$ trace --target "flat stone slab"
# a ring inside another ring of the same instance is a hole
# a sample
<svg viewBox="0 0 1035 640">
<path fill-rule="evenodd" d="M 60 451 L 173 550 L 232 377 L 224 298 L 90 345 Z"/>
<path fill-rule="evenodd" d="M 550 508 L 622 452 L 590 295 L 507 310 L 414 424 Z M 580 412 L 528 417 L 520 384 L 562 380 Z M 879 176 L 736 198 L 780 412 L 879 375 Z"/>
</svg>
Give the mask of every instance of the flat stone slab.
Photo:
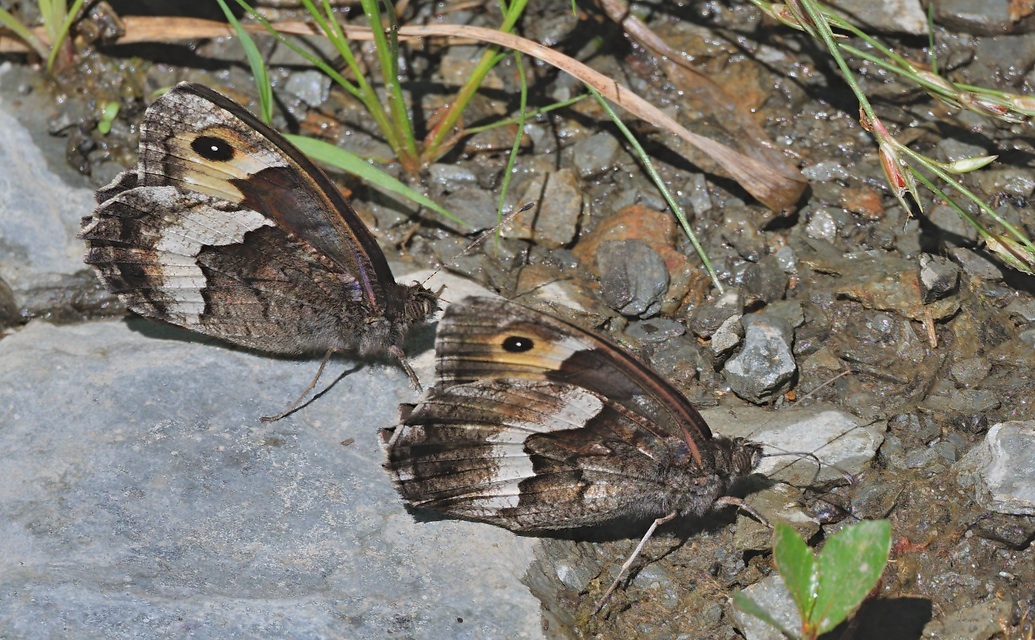
<svg viewBox="0 0 1035 640">
<path fill-rule="evenodd" d="M 521 581 L 530 565 L 534 541 L 491 526 L 408 513 L 383 469 L 376 429 L 395 423 L 398 403 L 418 398 L 404 374 L 394 365 L 370 365 L 348 374 L 318 399 L 284 420 L 267 425 L 258 418 L 284 410 L 307 385 L 319 363 L 264 357 L 197 340 L 192 334 L 136 319 L 58 327 L 38 321 L 0 340 L 0 450 L 5 452 L 0 497 L 0 622 L 5 638 L 279 637 L 414 638 L 541 638 L 540 605 Z M 319 388 L 352 364 L 333 360 Z"/>
</svg>

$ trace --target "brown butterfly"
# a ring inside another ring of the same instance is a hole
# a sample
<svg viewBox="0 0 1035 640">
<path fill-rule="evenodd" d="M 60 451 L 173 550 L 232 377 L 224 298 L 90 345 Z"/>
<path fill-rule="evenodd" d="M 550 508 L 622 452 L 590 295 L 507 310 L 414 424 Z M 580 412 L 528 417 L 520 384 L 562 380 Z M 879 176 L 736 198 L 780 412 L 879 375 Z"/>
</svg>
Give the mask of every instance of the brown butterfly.
<svg viewBox="0 0 1035 640">
<path fill-rule="evenodd" d="M 383 254 L 371 234 L 328 177 L 287 140 L 236 103 L 203 86 L 182 82 L 152 104 L 142 122 L 138 168 L 123 173 L 97 194 L 98 208 L 84 220 L 80 235 L 88 244 L 85 262 L 95 267 L 104 285 L 135 312 L 262 352 L 290 355 L 341 352 L 366 357 L 393 354 L 416 382 L 401 347 L 410 326 L 425 321 L 437 308 L 436 296 L 419 284 L 406 286 L 396 283 Z"/>
<path fill-rule="evenodd" d="M 487 522 L 519 532 L 539 532 L 605 524 L 617 520 L 700 516 L 721 502 L 733 481 L 752 472 L 761 457 L 761 446 L 747 441 L 714 436 L 692 403 L 639 360 L 606 339 L 554 317 L 508 301 L 485 298 L 469 298 L 448 306 L 438 328 L 436 342 L 437 382 L 417 406 L 403 405 L 401 425 L 381 431 L 387 450 L 387 466 L 400 493 L 412 506 L 433 509 L 454 517 Z"/>
</svg>

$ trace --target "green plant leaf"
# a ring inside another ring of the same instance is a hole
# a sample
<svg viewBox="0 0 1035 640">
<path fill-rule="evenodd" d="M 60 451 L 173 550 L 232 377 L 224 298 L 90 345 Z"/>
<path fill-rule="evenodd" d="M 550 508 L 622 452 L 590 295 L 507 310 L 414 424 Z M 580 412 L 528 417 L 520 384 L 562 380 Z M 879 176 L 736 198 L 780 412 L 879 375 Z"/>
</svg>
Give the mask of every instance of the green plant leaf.
<svg viewBox="0 0 1035 640">
<path fill-rule="evenodd" d="M 819 582 L 817 558 L 805 542 L 792 527 L 784 523 L 777 523 L 774 530 L 773 554 L 779 573 L 783 578 L 788 590 L 797 606 L 804 624 L 808 624 L 811 619 L 811 613 L 816 600 Z"/>
<path fill-rule="evenodd" d="M 770 615 L 768 611 L 749 597 L 742 591 L 738 589 L 732 595 L 732 599 L 735 606 L 743 612 L 760 620 L 780 631 L 786 637 L 794 637 L 790 632 L 785 629 Z"/>
<path fill-rule="evenodd" d="M 358 156 L 325 141 L 307 137 L 288 134 L 287 138 L 309 157 L 359 177 L 379 190 L 395 194 L 420 204 L 461 225 L 468 226 L 466 223 L 426 196 L 406 185 Z"/>
<path fill-rule="evenodd" d="M 115 101 L 108 101 L 103 104 L 101 114 L 97 125 L 97 129 L 101 134 L 106 135 L 110 132 L 111 126 L 120 111 L 120 103 Z"/>
<path fill-rule="evenodd" d="M 887 520 L 864 521 L 841 530 L 827 541 L 818 558 L 819 581 L 814 607 L 809 617 L 820 634 L 831 630 L 851 615 L 861 604 L 867 595 L 876 585 L 888 561 L 891 543 L 891 527 Z"/>
</svg>

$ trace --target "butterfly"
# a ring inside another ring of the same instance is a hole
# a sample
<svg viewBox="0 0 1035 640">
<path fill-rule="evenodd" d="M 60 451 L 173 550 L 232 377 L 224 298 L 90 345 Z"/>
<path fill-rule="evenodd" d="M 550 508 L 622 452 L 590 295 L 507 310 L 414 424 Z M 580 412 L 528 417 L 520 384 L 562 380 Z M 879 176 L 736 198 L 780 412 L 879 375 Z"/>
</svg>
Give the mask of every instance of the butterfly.
<svg viewBox="0 0 1035 640">
<path fill-rule="evenodd" d="M 402 497 L 413 507 L 432 509 L 453 517 L 490 523 L 519 532 L 543 532 L 601 525 L 616 521 L 657 519 L 656 524 L 678 516 L 701 516 L 723 501 L 733 481 L 751 473 L 761 459 L 761 446 L 743 439 L 715 436 L 690 401 L 641 361 L 608 340 L 558 318 L 509 301 L 487 298 L 468 298 L 448 306 L 438 326 L 435 346 L 437 382 L 417 405 L 401 405 L 401 423 L 381 431 L 387 458 L 385 465 Z"/>
<path fill-rule="evenodd" d="M 80 237 L 87 242 L 85 261 L 96 269 L 103 284 L 137 314 L 161 320 L 247 348 L 282 355 L 349 353 L 368 358 L 389 354 L 397 358 L 416 385 L 416 379 L 401 348 L 410 327 L 424 321 L 439 308 L 436 296 L 419 284 L 399 285 L 372 235 L 326 174 L 288 141 L 241 106 L 205 86 L 181 82 L 148 107 L 141 124 L 139 164 L 97 192 L 96 211 L 84 219 Z"/>
</svg>

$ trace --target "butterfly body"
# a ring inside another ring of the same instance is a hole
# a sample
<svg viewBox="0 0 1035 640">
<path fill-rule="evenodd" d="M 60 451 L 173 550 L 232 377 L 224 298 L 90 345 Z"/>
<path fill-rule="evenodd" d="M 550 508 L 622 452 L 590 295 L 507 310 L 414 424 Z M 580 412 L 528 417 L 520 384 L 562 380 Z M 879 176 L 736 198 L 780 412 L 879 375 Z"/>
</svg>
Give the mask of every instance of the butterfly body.
<svg viewBox="0 0 1035 640">
<path fill-rule="evenodd" d="M 404 405 L 401 424 L 384 432 L 387 448 L 387 466 L 402 496 L 413 506 L 434 509 L 451 516 L 487 522 L 517 531 L 532 532 L 595 526 L 618 520 L 642 520 L 672 513 L 696 517 L 709 511 L 737 477 L 749 474 L 759 460 L 760 447 L 744 440 L 714 437 L 692 404 L 649 368 L 607 340 L 551 316 L 502 300 L 472 298 L 450 305 L 439 325 L 436 348 L 438 382 L 417 406 Z"/>
<path fill-rule="evenodd" d="M 80 236 L 88 245 L 85 261 L 96 268 L 104 284 L 134 312 L 191 329 L 245 347 L 276 354 L 297 355 L 335 351 L 374 357 L 389 352 L 398 357 L 409 326 L 424 321 L 438 306 L 434 295 L 419 285 L 404 286 L 396 283 L 384 256 L 368 230 L 326 175 L 285 139 L 236 103 L 201 85 L 182 83 L 157 100 L 148 110 L 141 126 L 140 161 L 138 168 L 125 172 L 97 194 L 98 208 L 85 220 Z"/>
</svg>

